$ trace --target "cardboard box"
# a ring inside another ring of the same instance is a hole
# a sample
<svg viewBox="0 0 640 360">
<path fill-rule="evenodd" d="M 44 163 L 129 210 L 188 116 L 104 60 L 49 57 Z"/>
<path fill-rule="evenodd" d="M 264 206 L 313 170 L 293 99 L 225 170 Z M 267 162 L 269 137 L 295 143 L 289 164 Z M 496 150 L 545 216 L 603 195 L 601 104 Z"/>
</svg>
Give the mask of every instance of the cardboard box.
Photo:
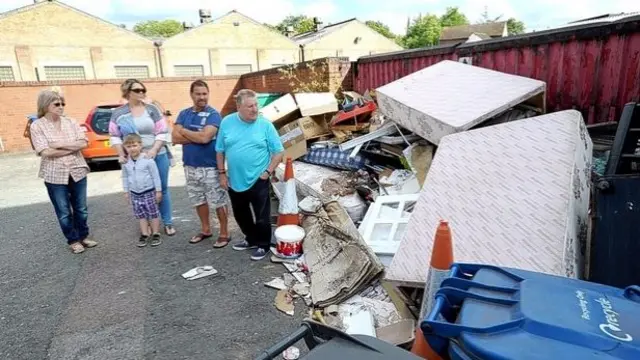
<svg viewBox="0 0 640 360">
<path fill-rule="evenodd" d="M 286 94 L 271 103 L 260 110 L 260 112 L 265 118 L 269 120 L 273 123 L 275 123 L 293 113 L 298 110 L 298 106 L 295 101 L 291 94 Z"/>
<path fill-rule="evenodd" d="M 324 115 L 320 115 L 318 116 L 309 116 L 298 119 L 297 121 L 302 129 L 303 134 L 307 140 L 316 138 L 330 134 L 327 121 Z"/>
<path fill-rule="evenodd" d="M 295 121 L 281 127 L 278 131 L 280 138 L 285 149 L 284 159 L 290 158 L 295 160 L 307 154 L 307 144 L 303 130 L 298 121 Z"/>
<path fill-rule="evenodd" d="M 338 112 L 338 103 L 334 95 L 328 91 L 323 93 L 299 93 L 295 94 L 295 99 L 302 115 L 303 116 L 310 116 L 328 114 L 326 113 L 332 114 Z"/>
</svg>

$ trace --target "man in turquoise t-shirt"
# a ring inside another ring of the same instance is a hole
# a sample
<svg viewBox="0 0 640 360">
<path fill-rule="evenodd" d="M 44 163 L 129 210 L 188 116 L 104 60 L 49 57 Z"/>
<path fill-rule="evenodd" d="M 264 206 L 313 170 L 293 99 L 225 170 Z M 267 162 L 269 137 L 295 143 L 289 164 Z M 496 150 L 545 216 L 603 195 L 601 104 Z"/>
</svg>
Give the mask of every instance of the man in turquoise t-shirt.
<svg viewBox="0 0 640 360">
<path fill-rule="evenodd" d="M 238 92 L 236 100 L 238 112 L 226 116 L 221 123 L 215 148 L 217 153 L 217 165 L 220 176 L 220 183 L 222 187 L 228 190 L 235 218 L 241 230 L 245 236 L 245 240 L 232 246 L 234 250 L 245 250 L 254 249 L 251 260 L 260 260 L 267 256 L 270 248 L 271 239 L 269 179 L 275 169 L 282 160 L 284 149 L 278 134 L 272 123 L 258 113 L 257 94 L 251 90 L 245 89 Z M 251 206 L 255 214 L 255 222 L 252 215 Z M 228 170 L 224 168 L 226 159 Z"/>
</svg>

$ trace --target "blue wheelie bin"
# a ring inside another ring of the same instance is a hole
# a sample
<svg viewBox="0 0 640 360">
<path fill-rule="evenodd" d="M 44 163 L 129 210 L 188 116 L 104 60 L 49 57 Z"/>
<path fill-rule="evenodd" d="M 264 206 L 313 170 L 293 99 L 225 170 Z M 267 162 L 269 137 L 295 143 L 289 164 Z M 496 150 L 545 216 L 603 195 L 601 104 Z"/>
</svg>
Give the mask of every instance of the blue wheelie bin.
<svg viewBox="0 0 640 360">
<path fill-rule="evenodd" d="M 640 287 L 633 286 L 622 289 L 579 280 L 508 268 L 470 264 L 453 264 L 449 277 L 444 280 L 436 293 L 433 309 L 420 325 L 428 344 L 445 359 L 458 360 L 539 360 L 568 359 L 585 360 L 640 360 Z"/>
</svg>

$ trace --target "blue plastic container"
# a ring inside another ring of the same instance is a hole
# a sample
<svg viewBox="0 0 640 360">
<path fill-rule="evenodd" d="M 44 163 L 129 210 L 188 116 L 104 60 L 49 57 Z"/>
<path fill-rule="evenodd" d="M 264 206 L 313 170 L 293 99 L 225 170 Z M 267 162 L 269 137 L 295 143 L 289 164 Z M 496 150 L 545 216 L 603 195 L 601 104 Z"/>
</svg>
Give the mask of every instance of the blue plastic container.
<svg viewBox="0 0 640 360">
<path fill-rule="evenodd" d="M 564 360 L 613 359 L 640 360 L 640 287 L 634 286 L 623 289 L 588 282 L 515 269 L 469 264 L 455 264 L 451 269 L 451 276 L 444 280 L 436 294 L 434 308 L 420 325 L 428 342 L 435 351 L 454 360 Z"/>
</svg>

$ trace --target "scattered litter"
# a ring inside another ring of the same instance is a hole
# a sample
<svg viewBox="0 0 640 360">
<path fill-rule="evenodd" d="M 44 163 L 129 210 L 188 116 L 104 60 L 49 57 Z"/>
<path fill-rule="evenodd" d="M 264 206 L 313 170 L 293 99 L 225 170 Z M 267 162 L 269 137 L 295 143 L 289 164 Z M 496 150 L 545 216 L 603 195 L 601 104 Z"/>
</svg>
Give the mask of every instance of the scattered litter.
<svg viewBox="0 0 640 360">
<path fill-rule="evenodd" d="M 300 354 L 300 350 L 296 347 L 293 346 L 288 348 L 282 353 L 283 360 L 295 360 L 299 358 Z"/>
<path fill-rule="evenodd" d="M 387 326 L 400 321 L 402 318 L 399 313 L 394 304 L 391 302 L 382 301 L 363 297 L 359 295 L 357 295 L 342 303 L 344 304 L 339 305 L 339 312 L 342 317 L 347 313 L 356 311 L 353 309 L 363 309 L 368 311 L 373 316 L 375 328 Z"/>
<path fill-rule="evenodd" d="M 382 327 L 376 328 L 376 334 L 379 339 L 397 346 L 407 344 L 411 342 L 415 339 L 415 329 L 416 327 L 415 320 L 411 319 L 405 319 L 398 322 Z"/>
<path fill-rule="evenodd" d="M 187 280 L 194 280 L 202 278 L 208 276 L 212 275 L 217 274 L 218 271 L 211 266 L 200 266 L 192 269 L 182 274 L 182 277 Z"/>
<path fill-rule="evenodd" d="M 417 177 L 419 188 L 423 186 L 428 172 L 431 166 L 434 154 L 435 147 L 432 145 L 426 144 L 422 142 L 418 142 L 404 149 L 403 154 L 405 159 Z"/>
<path fill-rule="evenodd" d="M 274 302 L 277 309 L 288 315 L 293 316 L 295 308 L 294 309 L 293 299 L 287 290 L 279 290 L 276 295 Z"/>
<path fill-rule="evenodd" d="M 338 198 L 338 202 L 345 210 L 349 216 L 351 220 L 355 223 L 360 222 L 364 218 L 367 208 L 366 204 L 362 198 L 356 193 Z"/>
<path fill-rule="evenodd" d="M 314 214 L 318 212 L 322 206 L 322 202 L 317 198 L 312 196 L 307 196 L 299 203 L 299 207 L 302 211 L 303 213 Z"/>
<path fill-rule="evenodd" d="M 299 271 L 299 268 L 297 264 L 293 264 L 283 263 L 283 264 L 291 274 L 293 276 L 294 276 L 297 281 L 302 283 L 303 282 L 307 282 L 306 275 L 301 271 Z"/>
<path fill-rule="evenodd" d="M 274 279 L 270 281 L 265 283 L 265 286 L 279 290 L 285 290 L 288 288 L 285 282 L 282 278 L 274 278 Z"/>
<path fill-rule="evenodd" d="M 283 273 L 283 281 L 286 287 L 289 288 L 293 286 L 296 282 L 297 280 L 293 275 L 289 273 L 285 273 L 284 275 Z"/>
<path fill-rule="evenodd" d="M 374 318 L 370 311 L 359 305 L 340 305 L 340 315 L 343 325 L 343 329 L 347 334 L 354 335 L 366 335 L 376 337 Z"/>
<path fill-rule="evenodd" d="M 330 305 L 324 309 L 325 314 L 328 315 L 337 315 L 339 311 L 339 309 L 338 305 Z"/>
<path fill-rule="evenodd" d="M 292 290 L 294 293 L 302 297 L 307 297 L 310 293 L 309 289 L 310 285 L 307 283 L 298 283 L 293 285 Z"/>
<path fill-rule="evenodd" d="M 324 194 L 328 196 L 344 196 L 353 194 L 356 192 L 355 188 L 357 185 L 367 183 L 369 176 L 365 171 L 360 171 L 352 172 L 344 171 L 340 173 L 323 180 L 321 184 L 321 188 Z"/>
</svg>

